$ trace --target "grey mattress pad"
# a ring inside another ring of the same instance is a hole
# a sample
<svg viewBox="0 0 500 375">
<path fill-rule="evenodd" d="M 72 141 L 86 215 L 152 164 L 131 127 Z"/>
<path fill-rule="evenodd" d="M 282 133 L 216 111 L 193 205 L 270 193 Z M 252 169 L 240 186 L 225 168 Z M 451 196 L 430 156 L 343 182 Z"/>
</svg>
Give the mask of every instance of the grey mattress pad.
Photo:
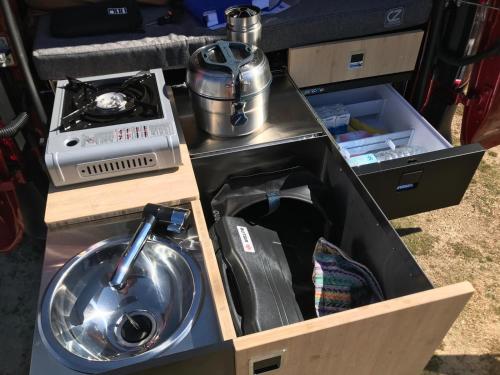
<svg viewBox="0 0 500 375">
<path fill-rule="evenodd" d="M 186 11 L 178 23 L 159 26 L 154 21 L 165 13 L 165 7 L 144 6 L 142 12 L 145 28 L 143 33 L 126 33 L 70 38 L 55 38 L 50 33 L 50 13 L 39 18 L 33 49 L 33 60 L 40 79 L 47 80 L 63 79 L 69 76 L 79 77 L 155 68 L 181 67 L 186 64 L 192 52 L 204 45 L 225 37 L 225 28 L 211 30 L 205 27 Z M 262 48 L 267 52 L 323 42 L 357 37 L 405 29 L 424 24 L 428 20 L 433 0 L 301 0 L 280 14 L 263 15 Z"/>
</svg>

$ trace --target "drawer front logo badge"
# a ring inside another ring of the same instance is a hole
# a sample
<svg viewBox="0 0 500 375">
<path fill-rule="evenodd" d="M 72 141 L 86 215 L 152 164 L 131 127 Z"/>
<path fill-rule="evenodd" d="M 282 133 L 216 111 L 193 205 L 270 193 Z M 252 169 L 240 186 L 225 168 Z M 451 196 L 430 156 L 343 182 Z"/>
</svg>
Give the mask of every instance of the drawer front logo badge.
<svg viewBox="0 0 500 375">
<path fill-rule="evenodd" d="M 402 24 L 403 23 L 404 13 L 404 7 L 397 7 L 399 8 L 394 8 L 390 9 L 386 12 L 384 26 L 387 28 L 398 26 Z"/>
</svg>

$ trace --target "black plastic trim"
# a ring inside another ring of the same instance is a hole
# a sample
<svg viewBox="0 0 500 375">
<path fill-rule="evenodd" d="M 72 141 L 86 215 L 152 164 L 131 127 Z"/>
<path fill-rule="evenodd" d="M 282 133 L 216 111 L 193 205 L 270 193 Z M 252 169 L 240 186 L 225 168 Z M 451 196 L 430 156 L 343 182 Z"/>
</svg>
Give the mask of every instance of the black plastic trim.
<svg viewBox="0 0 500 375">
<path fill-rule="evenodd" d="M 471 144 L 458 147 L 431 152 L 409 157 L 353 168 L 365 186 L 380 206 L 388 218 L 392 219 L 455 205 L 460 203 L 485 152 L 484 148 L 478 144 Z M 417 184 L 412 188 L 398 189 L 402 184 L 402 177 L 415 172 L 421 172 L 418 181 L 408 182 Z"/>
</svg>

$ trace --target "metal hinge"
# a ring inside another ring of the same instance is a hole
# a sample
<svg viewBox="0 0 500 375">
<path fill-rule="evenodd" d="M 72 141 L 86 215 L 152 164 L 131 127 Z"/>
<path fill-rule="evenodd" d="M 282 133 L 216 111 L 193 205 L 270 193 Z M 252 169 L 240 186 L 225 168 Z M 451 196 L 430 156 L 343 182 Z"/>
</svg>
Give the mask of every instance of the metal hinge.
<svg viewBox="0 0 500 375">
<path fill-rule="evenodd" d="M 481 107 L 485 107 L 490 100 L 493 94 L 494 90 L 491 88 L 485 88 L 479 92 L 475 91 L 466 94 L 462 93 L 457 96 L 456 102 L 465 105 L 463 106 L 468 106 L 474 103 Z"/>
</svg>

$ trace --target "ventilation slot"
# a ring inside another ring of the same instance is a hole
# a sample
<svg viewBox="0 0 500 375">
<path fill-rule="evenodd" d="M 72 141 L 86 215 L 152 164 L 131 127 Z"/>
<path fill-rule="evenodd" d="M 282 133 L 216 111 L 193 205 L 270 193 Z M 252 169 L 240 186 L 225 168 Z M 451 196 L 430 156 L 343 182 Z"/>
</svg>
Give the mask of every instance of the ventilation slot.
<svg viewBox="0 0 500 375">
<path fill-rule="evenodd" d="M 106 174 L 110 175 L 117 174 L 124 174 L 124 172 L 131 170 L 141 170 L 150 169 L 156 166 L 156 154 L 146 154 L 132 157 L 110 159 L 92 163 L 86 163 L 77 165 L 78 172 L 81 177 L 88 177 Z"/>
</svg>

